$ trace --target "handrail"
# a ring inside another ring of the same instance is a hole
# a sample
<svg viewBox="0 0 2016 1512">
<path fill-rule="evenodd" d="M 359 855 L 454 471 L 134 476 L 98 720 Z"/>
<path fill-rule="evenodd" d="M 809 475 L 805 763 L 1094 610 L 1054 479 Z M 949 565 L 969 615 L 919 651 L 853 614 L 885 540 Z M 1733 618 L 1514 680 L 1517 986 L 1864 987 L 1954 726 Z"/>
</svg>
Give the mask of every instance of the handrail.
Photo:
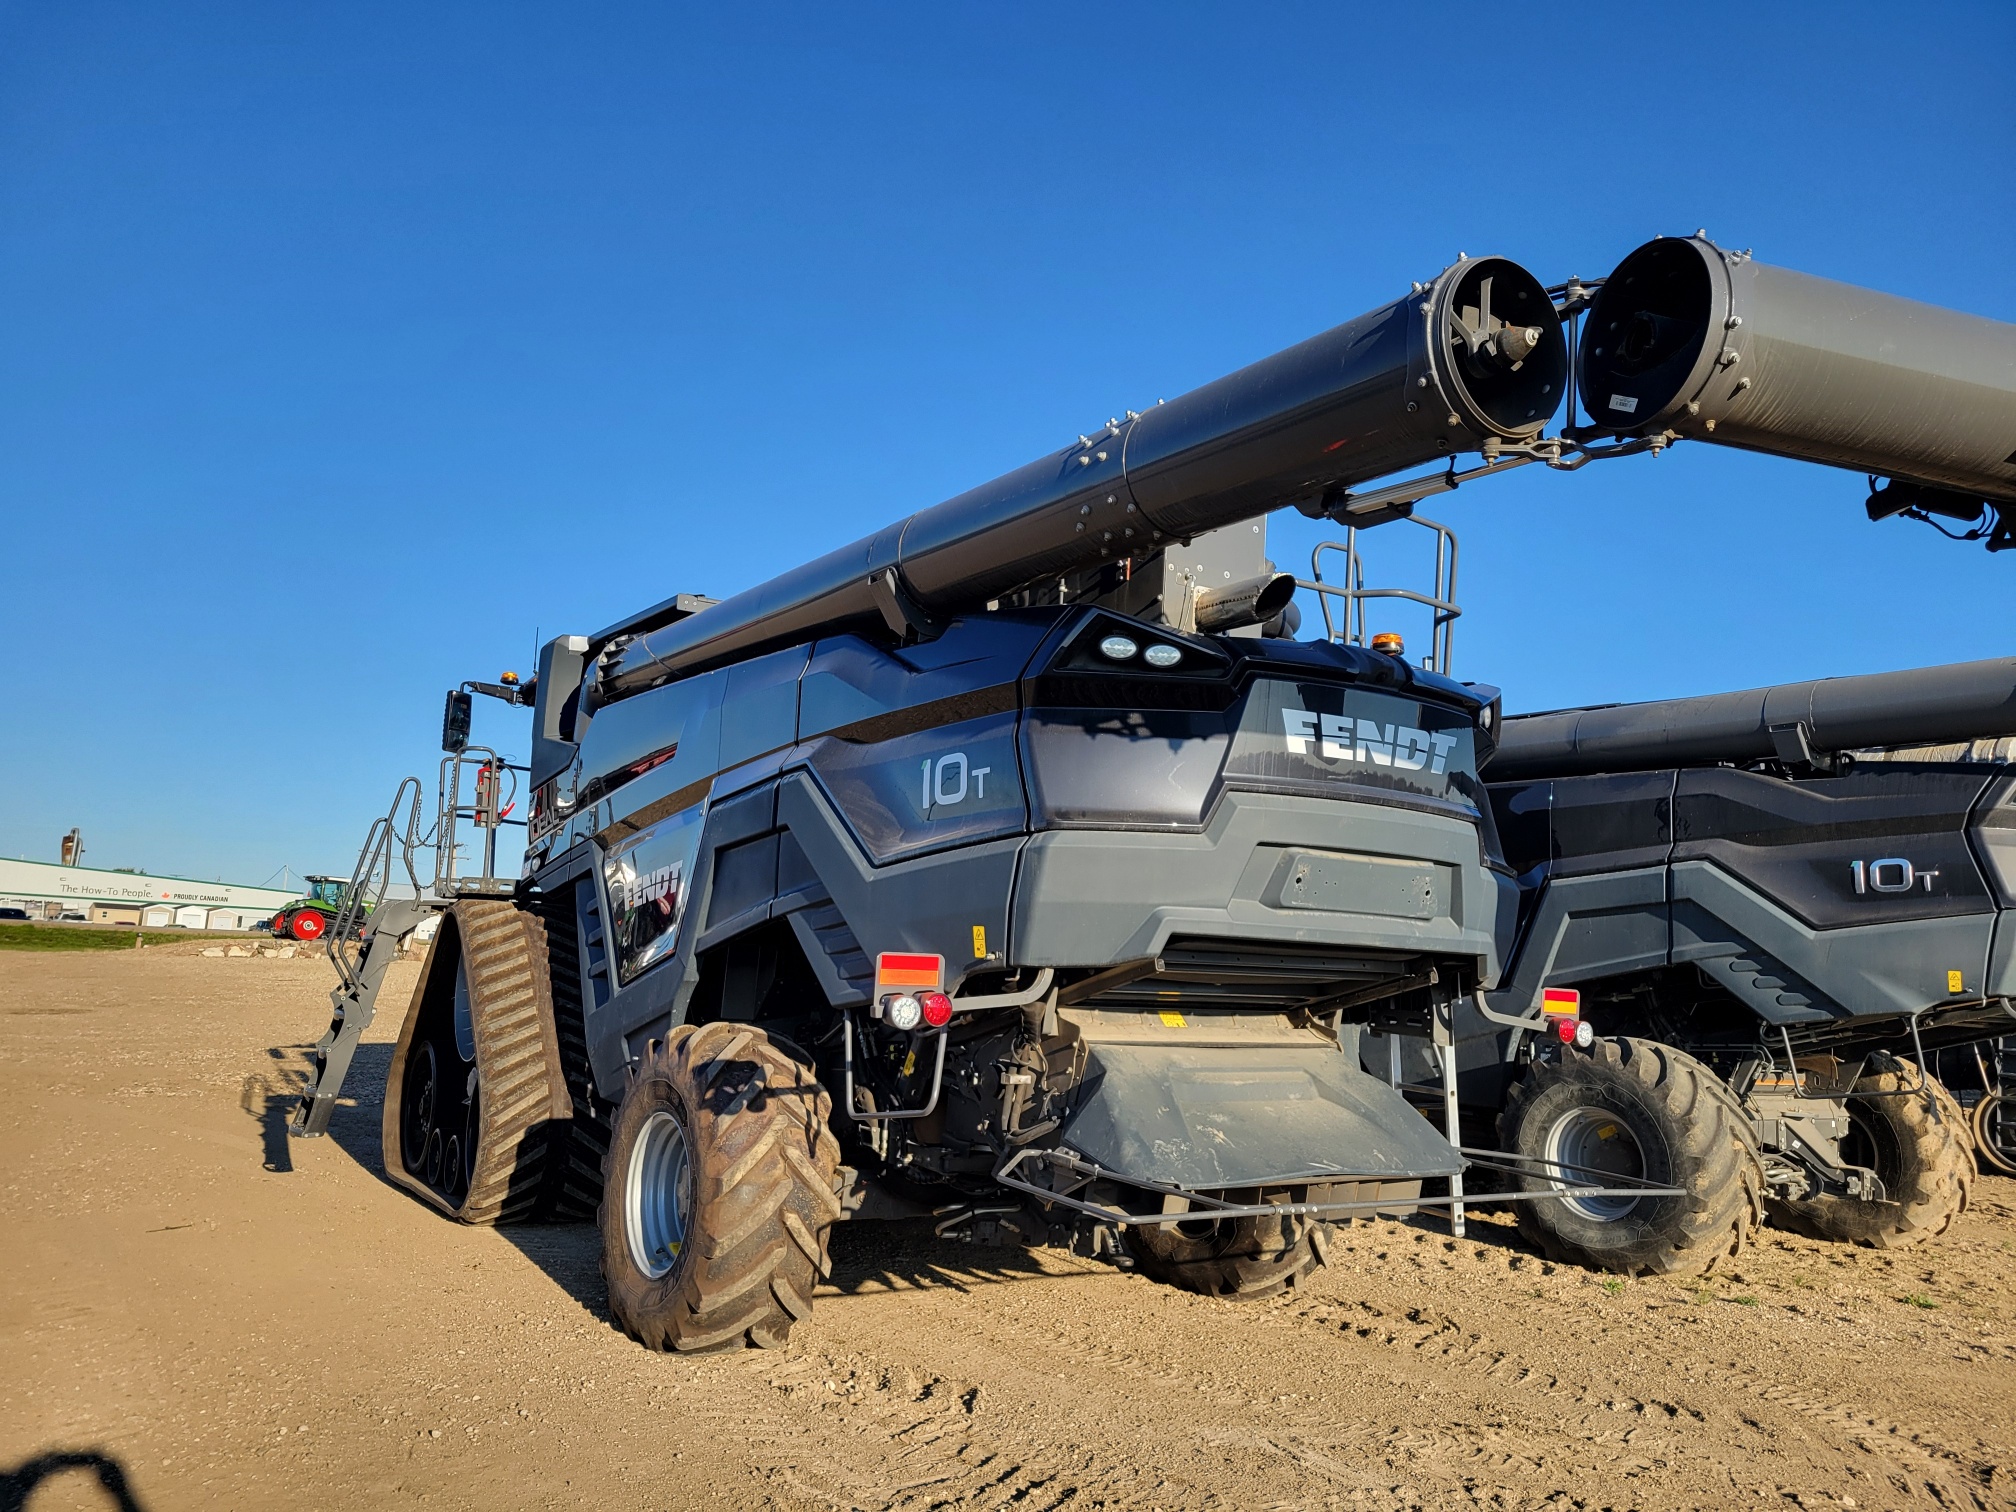
<svg viewBox="0 0 2016 1512">
<path fill-rule="evenodd" d="M 1297 586 L 1315 593 L 1328 640 L 1359 646 L 1368 644 L 1364 601 L 1372 599 L 1394 599 L 1419 604 L 1430 609 L 1433 616 L 1429 650 L 1420 660 L 1422 668 L 1449 676 L 1453 651 L 1453 624 L 1463 611 L 1455 598 L 1459 543 L 1452 527 L 1412 513 L 1397 517 L 1432 531 L 1436 537 L 1433 590 L 1430 594 L 1402 588 L 1368 588 L 1357 537 L 1361 527 L 1350 526 L 1343 541 L 1320 542 L 1311 553 L 1311 578 L 1297 580 Z M 1323 553 L 1340 551 L 1345 557 L 1341 582 L 1323 577 Z M 1343 627 L 1333 618 L 1330 598 L 1343 600 Z"/>
<path fill-rule="evenodd" d="M 422 792 L 418 777 L 404 777 L 386 814 L 375 820 L 361 849 L 332 928 L 330 955 L 346 988 L 357 986 L 361 964 L 361 925 L 365 915 L 384 902 L 392 887 L 395 837 L 399 843 L 399 857 L 416 897 L 420 892 L 413 852 L 422 842 L 419 832 Z M 405 823 L 401 825 L 402 804 L 405 809 Z"/>
</svg>

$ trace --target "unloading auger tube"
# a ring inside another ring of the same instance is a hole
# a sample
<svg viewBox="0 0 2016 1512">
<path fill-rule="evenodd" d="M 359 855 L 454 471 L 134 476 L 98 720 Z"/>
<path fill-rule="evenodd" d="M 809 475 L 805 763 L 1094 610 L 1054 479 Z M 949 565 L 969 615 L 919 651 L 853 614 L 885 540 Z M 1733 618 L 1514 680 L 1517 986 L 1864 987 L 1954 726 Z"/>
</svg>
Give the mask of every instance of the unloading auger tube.
<svg viewBox="0 0 2016 1512">
<path fill-rule="evenodd" d="M 1837 752 L 1885 746 L 1946 744 L 2016 734 L 2016 658 L 1995 658 L 1923 669 L 1824 679 L 1728 693 L 1507 717 L 1484 775 L 1492 782 L 1776 759 L 1795 765 L 1825 764 Z"/>
<path fill-rule="evenodd" d="M 1567 341 L 1544 285 L 1505 258 L 1465 258 L 1402 298 L 1180 397 L 1112 422 L 1071 445 L 734 597 L 604 649 L 589 707 L 761 651 L 861 624 L 924 630 L 934 616 L 975 608 L 1034 582 L 1161 549 L 1166 544 L 1446 456 L 1538 436 L 1559 405 L 1567 377 Z"/>
<path fill-rule="evenodd" d="M 1636 249 L 1610 274 L 1590 305 L 1577 353 L 1579 390 L 1590 420 L 1584 431 L 1633 438 L 1688 438 L 1841 467 L 1892 480 L 1868 501 L 1872 520 L 1907 511 L 1982 524 L 1966 538 L 1986 537 L 1991 551 L 2016 543 L 2016 326 L 1757 262 L 1697 235 L 1656 239 Z"/>
</svg>

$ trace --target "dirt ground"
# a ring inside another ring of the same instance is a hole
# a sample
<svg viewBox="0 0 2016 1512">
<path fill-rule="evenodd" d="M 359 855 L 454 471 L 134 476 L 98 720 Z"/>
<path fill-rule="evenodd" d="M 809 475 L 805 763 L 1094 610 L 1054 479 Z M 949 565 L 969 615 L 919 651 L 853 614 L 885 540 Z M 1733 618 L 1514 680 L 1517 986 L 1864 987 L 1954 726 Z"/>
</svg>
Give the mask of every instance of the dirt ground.
<svg viewBox="0 0 2016 1512">
<path fill-rule="evenodd" d="M 381 1178 L 377 1095 L 396 1022 L 377 1024 L 329 1140 L 289 1143 L 284 1122 L 333 980 L 323 960 L 223 959 L 151 950 L 102 956 L 0 956 L 0 1511 L 84 1508 L 146 1507 L 780 1508 L 1999 1507 L 2016 1505 L 2016 1183 L 1984 1178 L 1956 1231 L 1920 1250 L 1888 1255 L 1767 1234 L 1727 1277 L 1623 1282 L 1546 1264 L 1495 1218 L 1454 1242 L 1435 1219 L 1350 1228 L 1310 1285 L 1274 1302 L 1234 1305 L 1199 1299 L 1069 1254 L 957 1244 L 881 1225 L 839 1231 L 835 1275 L 788 1350 L 691 1359 L 647 1354 L 606 1323 L 592 1228 L 474 1231 L 441 1221 Z M 402 964 L 386 996 L 403 1004 L 414 967 Z"/>
</svg>

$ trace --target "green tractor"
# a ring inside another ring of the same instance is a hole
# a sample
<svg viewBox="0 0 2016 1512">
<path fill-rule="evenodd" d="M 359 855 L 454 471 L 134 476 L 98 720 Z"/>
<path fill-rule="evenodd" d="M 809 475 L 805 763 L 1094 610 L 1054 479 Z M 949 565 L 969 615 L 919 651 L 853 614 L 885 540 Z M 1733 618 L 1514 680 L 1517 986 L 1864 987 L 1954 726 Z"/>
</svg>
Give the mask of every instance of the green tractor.
<svg viewBox="0 0 2016 1512">
<path fill-rule="evenodd" d="M 333 929 L 338 915 L 345 903 L 349 885 L 348 878 L 310 875 L 303 878 L 308 885 L 308 894 L 291 902 L 275 914 L 269 923 L 276 938 L 287 938 L 307 942 L 321 939 Z M 360 915 L 353 928 L 353 936 L 361 935 L 363 919 Z"/>
</svg>

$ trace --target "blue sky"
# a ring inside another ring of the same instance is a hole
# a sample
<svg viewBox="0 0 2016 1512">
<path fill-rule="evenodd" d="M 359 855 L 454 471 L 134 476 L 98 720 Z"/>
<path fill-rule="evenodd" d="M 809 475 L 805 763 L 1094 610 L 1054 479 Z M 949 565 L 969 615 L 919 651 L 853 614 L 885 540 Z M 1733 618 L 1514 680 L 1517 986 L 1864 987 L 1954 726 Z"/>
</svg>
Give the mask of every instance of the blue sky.
<svg viewBox="0 0 2016 1512">
<path fill-rule="evenodd" d="M 343 870 L 401 773 L 432 769 L 442 688 L 527 663 L 536 632 L 587 631 L 676 590 L 726 594 L 1023 462 L 1118 410 L 1182 391 L 1392 298 L 1463 251 L 1512 255 L 1548 279 L 1600 273 L 1649 235 L 1702 228 L 1764 260 L 2016 322 L 2016 9 L 2006 5 L 1609 7 L 863 6 L 73 4 L 0 5 L 0 786 L 0 853 L 54 859 L 57 836 L 81 824 L 93 863 L 258 881 L 279 868 Z M 1867 524 L 1855 475 L 1686 446 L 1561 477 L 1529 470 L 1436 504 L 1464 541 L 1457 673 L 1505 686 L 1511 709 L 1677 694 L 2008 653 L 2016 565 L 1903 522 Z M 1301 571 L 1322 531 L 1293 515 L 1273 533 L 1274 556 Z M 523 755 L 526 716 L 490 705 L 477 732 Z"/>
</svg>

